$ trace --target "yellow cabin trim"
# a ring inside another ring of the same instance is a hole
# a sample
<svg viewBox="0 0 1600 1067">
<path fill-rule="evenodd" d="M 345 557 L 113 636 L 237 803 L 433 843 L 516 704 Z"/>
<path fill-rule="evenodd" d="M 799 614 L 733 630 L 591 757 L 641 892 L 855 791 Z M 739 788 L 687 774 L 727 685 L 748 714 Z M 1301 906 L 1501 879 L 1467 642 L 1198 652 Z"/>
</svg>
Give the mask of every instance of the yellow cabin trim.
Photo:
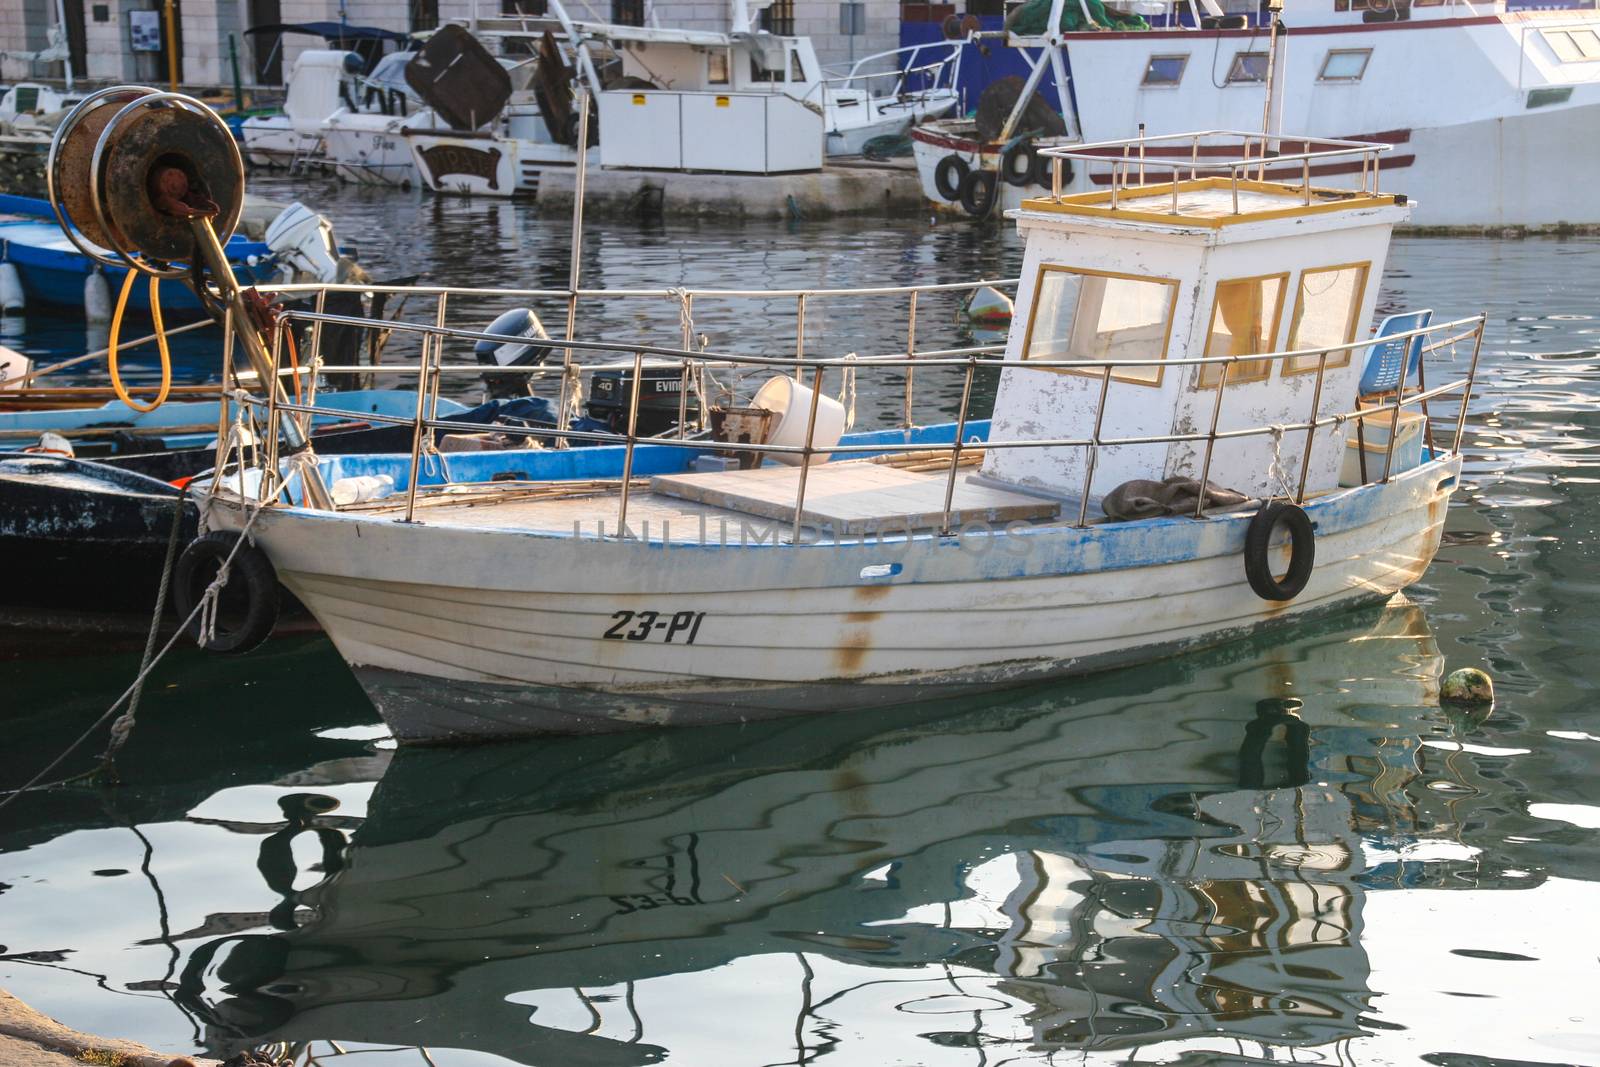
<svg viewBox="0 0 1600 1067">
<path fill-rule="evenodd" d="M 1164 199 L 1170 204 L 1173 182 L 1124 187 L 1116 191 L 1117 207 L 1111 208 L 1113 194 L 1111 190 L 1065 195 L 1059 201 L 1046 197 L 1024 200 L 1022 210 L 1049 214 L 1215 228 L 1241 223 L 1308 216 L 1364 208 L 1395 205 L 1404 201 L 1394 194 L 1375 194 L 1312 186 L 1312 204 L 1304 203 L 1305 187 L 1297 184 L 1241 179 L 1237 182 L 1238 191 L 1286 200 L 1282 207 L 1254 209 L 1242 205 L 1239 214 L 1197 214 L 1183 212 L 1183 196 L 1225 190 L 1231 194 L 1235 184 L 1227 177 L 1204 177 L 1178 181 L 1179 212 L 1149 210 L 1152 203 Z M 1122 206 L 1131 200 L 1139 202 L 1138 209 Z"/>
</svg>

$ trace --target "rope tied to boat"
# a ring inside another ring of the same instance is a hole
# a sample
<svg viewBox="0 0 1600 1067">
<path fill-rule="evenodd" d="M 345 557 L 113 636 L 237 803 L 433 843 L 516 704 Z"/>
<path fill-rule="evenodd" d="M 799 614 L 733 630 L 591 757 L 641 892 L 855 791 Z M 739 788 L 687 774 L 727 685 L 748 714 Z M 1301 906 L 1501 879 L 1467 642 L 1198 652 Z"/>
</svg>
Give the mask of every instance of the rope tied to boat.
<svg viewBox="0 0 1600 1067">
<path fill-rule="evenodd" d="M 236 555 L 247 542 L 253 526 L 265 509 L 257 505 L 251 512 L 231 550 L 219 570 L 218 575 L 204 591 L 195 606 L 157 653 L 141 669 L 133 681 L 111 705 L 54 759 L 24 784 L 0 798 L 0 811 L 19 796 L 36 788 L 98 729 L 116 714 L 144 684 L 147 679 L 210 602 L 220 597 L 228 569 Z M 86 775 L 76 776 L 49 784 L 46 788 L 75 780 Z M 120 734 L 124 743 L 132 728 L 131 722 Z M 154 616 L 152 626 L 159 626 L 160 614 Z"/>
<path fill-rule="evenodd" d="M 181 489 L 175 494 L 165 558 L 157 592 L 156 602 L 141 662 L 141 674 L 128 701 L 127 709 L 112 724 L 107 746 L 101 757 L 101 768 L 104 773 L 114 774 L 114 758 L 129 738 L 135 724 L 143 686 L 143 679 L 151 664 L 178 554 L 177 550 L 186 495 Z"/>
<path fill-rule="evenodd" d="M 1284 462 L 1282 446 L 1283 438 L 1287 428 L 1284 424 L 1272 424 L 1268 427 L 1272 443 L 1272 461 L 1267 475 L 1275 483 L 1276 489 L 1275 495 L 1290 499 L 1294 498 L 1293 480 Z"/>
</svg>

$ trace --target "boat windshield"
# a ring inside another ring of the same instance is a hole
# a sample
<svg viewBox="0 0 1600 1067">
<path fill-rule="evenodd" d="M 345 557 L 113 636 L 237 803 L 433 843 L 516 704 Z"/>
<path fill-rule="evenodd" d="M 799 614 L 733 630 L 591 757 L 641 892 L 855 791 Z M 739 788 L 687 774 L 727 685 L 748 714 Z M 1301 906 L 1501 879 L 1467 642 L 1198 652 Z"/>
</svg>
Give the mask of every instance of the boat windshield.
<svg viewBox="0 0 1600 1067">
<path fill-rule="evenodd" d="M 1046 265 L 1041 268 L 1023 358 L 1041 360 L 1123 360 L 1151 361 L 1164 359 L 1177 293 L 1177 280 Z M 1149 364 L 1118 369 L 1116 378 L 1157 385 L 1162 368 Z"/>
</svg>

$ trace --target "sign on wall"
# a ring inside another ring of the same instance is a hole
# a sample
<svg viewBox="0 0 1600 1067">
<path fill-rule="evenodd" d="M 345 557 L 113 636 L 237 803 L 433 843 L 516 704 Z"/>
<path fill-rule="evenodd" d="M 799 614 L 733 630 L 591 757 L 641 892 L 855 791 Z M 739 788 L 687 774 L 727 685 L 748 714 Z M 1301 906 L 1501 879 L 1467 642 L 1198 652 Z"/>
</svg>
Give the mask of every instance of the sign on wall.
<svg viewBox="0 0 1600 1067">
<path fill-rule="evenodd" d="M 136 52 L 157 52 L 161 50 L 161 12 L 154 10 L 134 10 L 129 12 L 129 32 L 131 49 Z"/>
</svg>

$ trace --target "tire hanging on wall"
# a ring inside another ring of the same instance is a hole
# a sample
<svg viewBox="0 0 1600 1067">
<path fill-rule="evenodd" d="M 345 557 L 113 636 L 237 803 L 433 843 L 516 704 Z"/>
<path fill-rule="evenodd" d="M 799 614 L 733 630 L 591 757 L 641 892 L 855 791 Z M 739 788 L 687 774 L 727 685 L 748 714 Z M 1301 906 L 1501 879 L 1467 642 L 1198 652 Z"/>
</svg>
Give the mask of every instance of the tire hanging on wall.
<svg viewBox="0 0 1600 1067">
<path fill-rule="evenodd" d="M 952 154 L 941 159 L 936 166 L 934 177 L 935 188 L 941 197 L 950 202 L 959 201 L 963 184 L 969 173 L 969 166 L 962 157 Z"/>
<path fill-rule="evenodd" d="M 1267 501 L 1251 520 L 1246 534 L 1244 557 L 1246 577 L 1253 591 L 1264 600 L 1279 602 L 1291 600 L 1304 589 L 1312 573 L 1315 554 L 1313 527 L 1306 513 L 1296 505 L 1281 501 Z M 1280 525 L 1286 528 L 1291 538 L 1291 557 L 1288 569 L 1281 581 L 1273 574 L 1270 558 L 1272 536 Z"/>
<path fill-rule="evenodd" d="M 969 173 L 963 180 L 960 197 L 962 207 L 969 215 L 979 219 L 986 218 L 992 211 L 999 196 L 997 177 L 993 171 L 977 170 Z"/>
<path fill-rule="evenodd" d="M 188 632 L 205 651 L 237 655 L 254 649 L 270 635 L 280 611 L 280 595 L 275 570 L 263 551 L 247 543 L 233 557 L 227 584 L 223 587 L 213 638 L 203 644 L 199 618 L 189 625 Z M 231 532 L 213 531 L 188 544 L 175 566 L 172 591 L 179 618 L 187 618 L 232 551 L 240 535 Z"/>
</svg>

